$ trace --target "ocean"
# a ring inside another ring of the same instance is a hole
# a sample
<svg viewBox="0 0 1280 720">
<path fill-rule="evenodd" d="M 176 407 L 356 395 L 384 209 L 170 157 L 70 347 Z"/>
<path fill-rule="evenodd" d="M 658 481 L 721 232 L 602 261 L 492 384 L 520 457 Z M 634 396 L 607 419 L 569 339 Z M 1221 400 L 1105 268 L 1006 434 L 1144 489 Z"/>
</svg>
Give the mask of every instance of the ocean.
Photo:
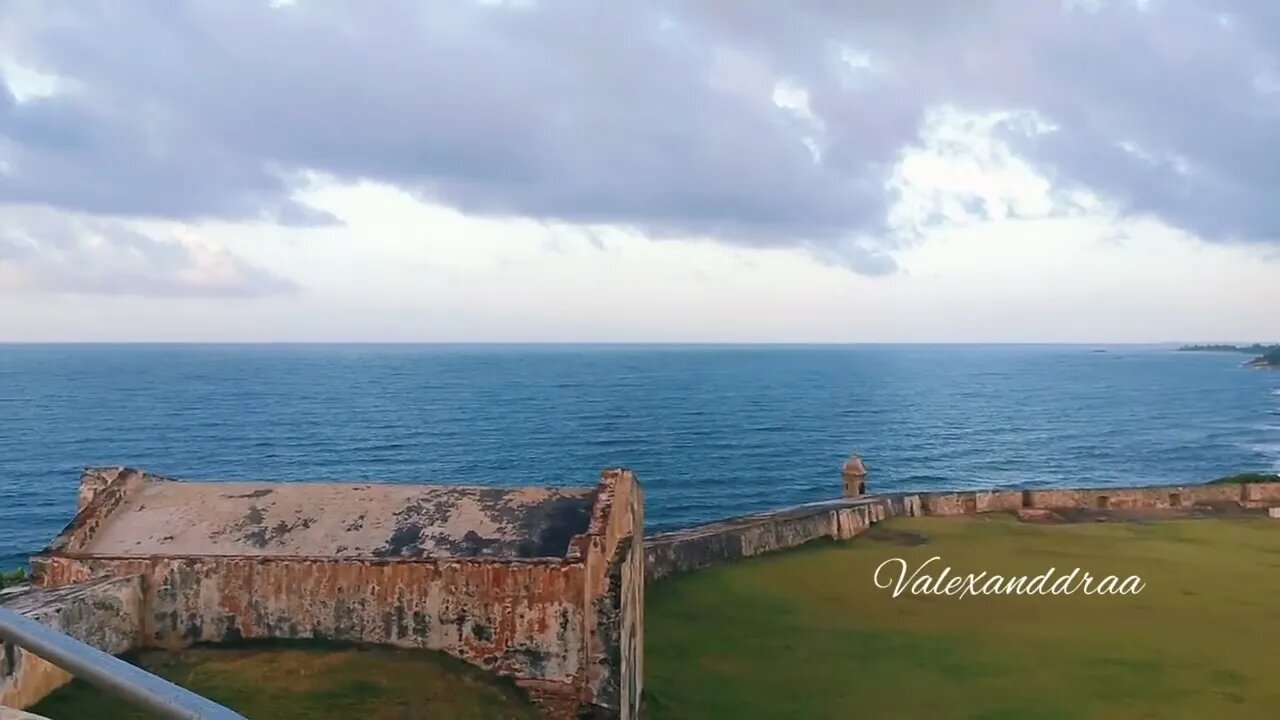
<svg viewBox="0 0 1280 720">
<path fill-rule="evenodd" d="M 591 485 L 605 466 L 630 466 L 645 486 L 650 532 L 838 495 L 842 460 L 855 450 L 866 459 L 872 491 L 942 488 L 1088 486 L 1194 483 L 1241 471 L 1280 469 L 1280 372 L 1242 368 L 1244 354 L 1175 352 L 1169 347 L 1017 345 L 707 346 L 577 345 L 0 345 L 0 569 L 18 566 L 48 542 L 73 515 L 80 468 L 93 465 L 129 465 L 172 476 L 200 479 L 338 480 L 516 485 Z"/>
</svg>

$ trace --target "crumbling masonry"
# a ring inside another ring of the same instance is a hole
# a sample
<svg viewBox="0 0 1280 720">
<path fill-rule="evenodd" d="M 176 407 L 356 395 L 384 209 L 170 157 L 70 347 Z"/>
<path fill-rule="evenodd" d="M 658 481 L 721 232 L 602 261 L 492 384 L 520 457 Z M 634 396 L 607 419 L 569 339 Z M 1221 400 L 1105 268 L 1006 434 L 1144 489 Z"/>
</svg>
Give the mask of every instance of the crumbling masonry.
<svg viewBox="0 0 1280 720">
<path fill-rule="evenodd" d="M 440 650 L 516 681 L 551 718 L 637 717 L 641 689 L 644 585 L 642 491 L 630 471 L 607 470 L 595 488 L 503 488 L 414 485 L 251 482 L 181 482 L 128 468 L 87 470 L 81 482 L 79 513 L 47 550 L 31 560 L 36 587 L 50 589 L 109 578 L 138 578 L 136 646 L 174 648 L 200 642 L 279 638 L 310 638 Z"/>
</svg>

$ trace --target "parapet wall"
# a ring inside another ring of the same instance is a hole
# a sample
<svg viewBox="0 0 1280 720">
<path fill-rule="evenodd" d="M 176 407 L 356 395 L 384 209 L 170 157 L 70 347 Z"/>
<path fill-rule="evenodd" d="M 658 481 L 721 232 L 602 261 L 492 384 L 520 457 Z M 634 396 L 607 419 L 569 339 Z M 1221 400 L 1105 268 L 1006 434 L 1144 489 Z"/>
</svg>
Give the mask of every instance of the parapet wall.
<svg viewBox="0 0 1280 720">
<path fill-rule="evenodd" d="M 889 495 L 830 501 L 735 518 L 692 528 L 651 536 L 645 542 L 646 575 L 650 581 L 722 563 L 795 547 L 820 539 L 848 540 L 863 532 L 873 524 L 888 517 L 921 514 L 919 499 L 914 495 Z"/>
<path fill-rule="evenodd" d="M 146 612 L 140 623 L 143 646 L 177 649 L 191 644 L 264 639 L 310 639 L 366 643 L 441 650 L 496 673 L 520 680 L 536 680 L 558 685 L 568 692 L 582 670 L 584 574 L 582 566 L 551 562 L 501 563 L 481 561 L 350 561 L 307 558 L 164 557 L 132 559 L 48 557 L 37 561 L 39 582 L 54 586 L 121 574 L 138 575 L 146 579 L 142 597 Z"/>
<path fill-rule="evenodd" d="M 1237 506 L 1248 510 L 1280 505 L 1280 482 L 1272 483 L 1235 483 L 1121 488 L 996 490 L 957 491 L 876 495 L 818 503 L 740 517 L 648 537 L 645 544 L 646 574 L 650 581 L 723 563 L 795 547 L 817 540 L 845 540 L 853 538 L 881 520 L 898 515 L 948 516 L 994 512 L 1016 512 L 1021 509 L 1139 510 L 1184 510 L 1199 507 Z"/>
<path fill-rule="evenodd" d="M 955 515 L 1026 509 L 1135 510 L 1174 510 L 1205 506 L 1236 505 L 1242 508 L 1263 508 L 1280 502 L 1280 482 L 1272 483 L 1225 483 L 1136 487 L 1129 488 L 1053 489 L 941 492 L 919 493 L 925 515 Z"/>
<path fill-rule="evenodd" d="M 6 594 L 2 603 L 5 608 L 42 623 L 101 650 L 117 655 L 138 646 L 143 612 L 142 579 L 137 575 L 101 580 L 63 588 Z M 72 678 L 65 671 L 22 649 L 0 641 L 0 705 L 21 708 L 30 706 Z"/>
<path fill-rule="evenodd" d="M 622 718 L 639 718 L 643 685 L 643 619 L 645 582 L 643 528 L 644 518 L 642 489 L 625 470 L 606 471 L 586 535 L 568 557 L 584 559 L 586 591 L 585 598 L 587 684 L 589 700 L 596 707 Z"/>
<path fill-rule="evenodd" d="M 637 717 L 642 682 L 643 592 L 643 496 L 631 471 L 606 470 L 597 486 L 566 501 L 554 496 L 549 503 L 523 503 L 533 491 L 513 490 L 492 500 L 492 511 L 466 514 L 476 493 L 459 489 L 460 500 L 441 509 L 421 500 L 414 516 L 385 502 L 377 505 L 383 517 L 394 513 L 390 546 L 404 537 L 405 555 L 351 554 L 356 540 L 366 540 L 375 515 L 347 517 L 353 505 L 375 493 L 408 492 L 404 487 L 315 485 L 313 491 L 291 483 L 288 493 L 268 486 L 252 489 L 217 483 L 181 483 L 183 489 L 155 485 L 178 482 L 131 470 L 87 471 L 78 515 L 47 551 L 32 559 L 34 583 L 41 588 L 70 588 L 102 578 L 132 577 L 136 593 L 132 645 L 109 648 L 116 653 L 136 647 L 178 648 L 192 644 L 261 639 L 318 639 L 439 650 L 517 682 L 551 718 Z M 204 500 L 194 511 L 210 536 L 173 538 L 184 531 L 170 523 L 156 530 L 138 520 L 157 510 L 154 501 L 194 495 Z M 585 502 L 582 526 L 559 544 L 563 555 L 525 557 L 562 533 L 561 516 L 571 516 Z M 549 530 L 535 528 L 535 544 L 502 534 L 544 507 L 552 507 Z M 436 545 L 472 556 L 427 555 L 420 548 L 437 537 Z M 316 539 L 327 522 L 336 529 L 328 547 Z M 229 507 L 237 508 L 228 524 L 211 522 Z M 438 516 L 437 536 L 417 520 Z M 337 492 L 347 501 L 313 503 Z M 302 538 L 310 542 L 304 555 L 296 554 Z M 287 494 L 295 501 L 268 503 Z M 270 514 L 286 515 L 278 525 Z M 197 540 L 203 552 L 189 550 Z"/>
</svg>

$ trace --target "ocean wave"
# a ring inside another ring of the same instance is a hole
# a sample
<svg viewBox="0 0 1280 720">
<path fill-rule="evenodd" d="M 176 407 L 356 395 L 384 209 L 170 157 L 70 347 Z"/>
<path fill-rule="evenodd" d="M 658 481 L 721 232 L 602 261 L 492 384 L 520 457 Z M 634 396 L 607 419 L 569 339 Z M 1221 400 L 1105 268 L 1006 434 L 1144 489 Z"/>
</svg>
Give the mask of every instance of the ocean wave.
<svg viewBox="0 0 1280 720">
<path fill-rule="evenodd" d="M 1266 460 L 1271 462 L 1271 470 L 1280 471 L 1280 443 L 1262 443 L 1250 445 L 1249 449 L 1258 454 L 1263 456 Z"/>
<path fill-rule="evenodd" d="M 0 396 L 25 398 L 22 404 L 0 402 L 0 569 L 39 548 L 71 518 L 80 465 L 133 462 L 155 471 L 197 478 L 285 479 L 368 478 L 389 481 L 441 481 L 480 485 L 509 481 L 504 469 L 518 468 L 518 485 L 594 484 L 600 468 L 623 463 L 636 469 L 646 490 L 646 515 L 653 527 L 683 527 L 741 513 L 829 498 L 840 492 L 840 465 L 851 451 L 864 454 L 875 490 L 955 488 L 1096 486 L 1201 481 L 1232 471 L 1280 469 L 1280 375 L 1239 374 L 1233 365 L 1191 363 L 1178 376 L 1124 370 L 1126 363 L 1089 362 L 1064 372 L 1063 359 L 1080 351 L 1057 348 L 889 348 L 830 350 L 699 352 L 656 349 L 606 363 L 598 352 L 508 348 L 464 351 L 481 362 L 458 362 L 458 350 L 314 346 L 285 352 L 246 348 L 165 350 L 89 347 L 22 350 L 0 346 Z M 130 395 L 131 377 L 146 377 L 152 390 L 144 396 Z M 115 412 L 86 414 L 83 407 L 106 404 Z M 348 370 L 358 359 L 361 382 L 350 382 Z"/>
</svg>

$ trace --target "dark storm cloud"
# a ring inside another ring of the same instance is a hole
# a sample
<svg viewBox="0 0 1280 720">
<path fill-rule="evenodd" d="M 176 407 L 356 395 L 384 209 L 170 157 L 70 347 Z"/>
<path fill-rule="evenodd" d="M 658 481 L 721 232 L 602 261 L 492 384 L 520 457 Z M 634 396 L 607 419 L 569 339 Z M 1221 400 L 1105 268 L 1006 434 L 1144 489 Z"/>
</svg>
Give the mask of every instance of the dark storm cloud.
<svg viewBox="0 0 1280 720">
<path fill-rule="evenodd" d="M 1057 128 L 1045 134 L 1011 133 L 1007 140 L 1060 186 L 1091 188 L 1129 212 L 1151 214 L 1211 238 L 1276 238 L 1280 217 L 1269 201 L 1280 189 L 1277 71 L 1280 13 L 1270 3 L 997 0 L 957 3 L 916 0 L 774 2 L 770 0 L 621 2 L 574 0 L 519 4 L 460 2 L 307 2 L 276 9 L 264 1 L 10 2 L 0 4 L 0 43 L 26 64 L 74 82 L 74 91 L 20 103 L 0 95 L 0 154 L 11 170 L 0 174 L 0 202 L 42 204 L 86 213 L 174 218 L 263 218 L 300 224 L 328 219 L 290 199 L 299 171 L 388 182 L 470 213 L 628 226 L 653 236 L 706 235 L 748 246 L 804 246 L 822 257 L 871 274 L 894 269 L 885 224 L 889 172 L 931 108 L 947 103 L 968 111 L 1027 110 Z M 770 98 L 779 80 L 807 89 L 814 122 L 779 109 Z M 821 148 L 816 161 L 805 137 Z"/>
<path fill-rule="evenodd" d="M 774 13 L 767 2 L 747 0 L 710 9 L 702 17 L 728 38 L 745 38 L 775 62 L 813 78 L 814 37 L 838 38 L 865 53 L 882 69 L 873 76 L 892 87 L 885 91 L 891 114 L 911 127 L 925 107 L 946 103 L 974 112 L 1011 109 L 1032 111 L 1056 129 L 1043 135 L 1010 134 L 1010 143 L 1059 184 L 1090 188 L 1128 212 L 1150 214 L 1211 239 L 1275 240 L 1280 237 L 1280 213 L 1271 201 L 1280 187 L 1280 8 L 1275 3 L 1153 0 L 1123 0 L 1061 3 L 1032 0 L 981 0 L 975 3 L 887 2 L 814 4 L 798 15 Z M 847 119 L 849 114 L 880 112 L 881 104 L 857 105 L 862 91 L 844 92 L 817 83 L 813 107 L 819 115 Z M 840 133 L 834 142 L 862 146 L 860 133 Z"/>
</svg>

